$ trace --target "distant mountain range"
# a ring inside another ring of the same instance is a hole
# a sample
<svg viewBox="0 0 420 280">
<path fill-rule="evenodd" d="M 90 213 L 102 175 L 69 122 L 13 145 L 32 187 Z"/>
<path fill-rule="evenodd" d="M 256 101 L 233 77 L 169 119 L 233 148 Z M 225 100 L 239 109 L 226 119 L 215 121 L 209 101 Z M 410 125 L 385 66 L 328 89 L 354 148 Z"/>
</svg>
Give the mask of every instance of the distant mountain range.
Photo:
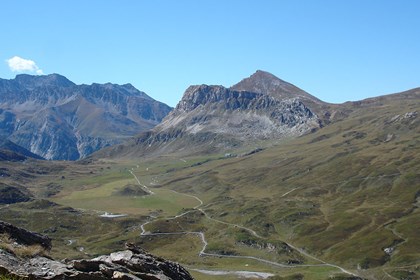
<svg viewBox="0 0 420 280">
<path fill-rule="evenodd" d="M 130 84 L 121 85 L 111 84 L 76 85 L 63 76 L 56 74 L 43 76 L 17 75 L 15 79 L 10 80 L 0 79 L 0 136 L 7 139 L 37 155 L 50 160 L 76 160 L 104 147 L 119 143 L 140 132 L 151 129 L 156 125 L 170 112 L 171 108 L 163 103 L 156 101 Z"/>
<path fill-rule="evenodd" d="M 87 156 L 96 151 L 95 158 L 152 156 L 171 153 L 186 154 L 221 153 L 259 147 L 264 142 L 274 142 L 297 137 L 313 132 L 338 121 L 344 120 L 359 106 L 369 106 L 383 101 L 401 98 L 401 94 L 391 95 L 341 104 L 330 104 L 322 101 L 301 89 L 266 72 L 258 70 L 252 75 L 229 88 L 218 85 L 193 85 L 188 88 L 174 110 L 168 106 L 153 99 L 130 84 L 122 85 L 108 84 L 77 85 L 62 76 L 55 74 L 44 76 L 19 75 L 13 80 L 0 80 L 0 136 L 43 158 L 51 160 L 76 160 Z"/>
</svg>

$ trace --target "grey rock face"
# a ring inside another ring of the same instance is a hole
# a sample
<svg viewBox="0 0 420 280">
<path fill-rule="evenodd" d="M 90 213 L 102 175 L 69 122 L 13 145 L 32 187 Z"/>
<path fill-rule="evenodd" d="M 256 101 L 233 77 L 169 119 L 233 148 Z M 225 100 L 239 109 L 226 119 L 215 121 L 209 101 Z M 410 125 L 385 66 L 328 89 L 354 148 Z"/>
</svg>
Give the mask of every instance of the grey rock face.
<svg viewBox="0 0 420 280">
<path fill-rule="evenodd" d="M 124 85 L 106 84 L 76 85 L 64 77 L 56 74 L 45 76 L 18 75 L 14 80 L 6 80 L 0 79 L 0 137 L 4 137 L 34 153 L 47 159 L 74 160 L 85 157 L 89 154 L 101 148 L 118 143 L 140 132 L 151 129 L 167 115 L 171 108 L 165 104 L 155 101 L 143 92 L 139 91 L 129 84 Z"/>
<path fill-rule="evenodd" d="M 319 118 L 311 105 L 322 102 L 294 86 L 283 81 L 266 72 L 258 71 L 257 73 L 230 89 L 220 86 L 210 86 L 206 85 L 192 86 L 187 89 L 182 99 L 175 108 L 154 130 L 158 134 L 166 134 L 170 131 L 178 130 L 183 132 L 183 134 L 214 133 L 218 135 L 223 135 L 243 141 L 249 141 L 269 139 L 277 139 L 292 136 L 298 136 L 322 125 Z"/>
<path fill-rule="evenodd" d="M 130 249 L 124 251 L 112 253 L 89 260 L 75 260 L 64 263 L 56 261 L 43 257 L 36 257 L 29 259 L 20 259 L 10 253 L 0 250 L 0 272 L 26 277 L 30 279 L 98 279 L 134 279 L 167 280 L 189 280 L 193 279 L 189 272 L 180 265 L 149 254 L 134 246 L 129 246 Z"/>
<path fill-rule="evenodd" d="M 126 244 L 126 250 L 105 255 L 89 260 L 71 260 L 64 262 L 57 261 L 41 256 L 37 256 L 30 258 L 17 257 L 14 253 L 0 249 L 0 274 L 9 274 L 34 280 L 47 279 L 76 279 L 80 280 L 97 279 L 145 279 L 156 280 L 163 279 L 168 280 L 172 279 L 177 280 L 189 280 L 193 279 L 187 270 L 178 264 L 152 255 L 139 248 L 132 244 Z M 12 238 L 15 245 L 40 245 L 47 250 L 51 250 L 51 240 L 46 236 L 19 228 L 7 223 L 0 221 L 0 234 L 6 234 Z"/>
<path fill-rule="evenodd" d="M 176 107 L 176 110 L 183 112 L 190 112 L 197 108 L 197 107 L 212 103 L 213 104 L 221 104 L 225 109 L 229 110 L 242 109 L 242 110 L 249 109 L 253 105 L 253 101 L 254 101 L 263 94 L 258 94 L 253 92 L 241 91 L 242 92 L 234 91 L 230 90 L 222 86 L 216 86 L 201 85 L 197 86 L 191 86 L 186 90 L 182 99 Z"/>
</svg>

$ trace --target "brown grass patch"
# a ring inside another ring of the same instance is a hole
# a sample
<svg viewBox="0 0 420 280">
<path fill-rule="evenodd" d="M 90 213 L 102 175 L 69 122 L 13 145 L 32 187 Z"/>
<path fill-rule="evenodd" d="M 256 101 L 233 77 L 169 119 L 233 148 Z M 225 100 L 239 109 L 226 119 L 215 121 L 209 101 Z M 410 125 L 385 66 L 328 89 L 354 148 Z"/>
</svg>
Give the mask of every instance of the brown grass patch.
<svg viewBox="0 0 420 280">
<path fill-rule="evenodd" d="M 7 234 L 0 234 L 0 249 L 4 250 L 15 255 L 15 256 L 25 258 L 29 258 L 37 256 L 47 256 L 47 254 L 46 250 L 42 246 L 37 244 L 35 245 L 28 245 L 30 246 L 19 244 L 12 238 Z"/>
</svg>

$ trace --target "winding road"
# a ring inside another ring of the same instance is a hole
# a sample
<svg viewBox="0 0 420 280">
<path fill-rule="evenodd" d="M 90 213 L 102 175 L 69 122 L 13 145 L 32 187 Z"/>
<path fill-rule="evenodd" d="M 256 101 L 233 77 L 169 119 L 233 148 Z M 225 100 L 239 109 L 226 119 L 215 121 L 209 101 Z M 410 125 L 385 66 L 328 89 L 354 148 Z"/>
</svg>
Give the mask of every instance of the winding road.
<svg viewBox="0 0 420 280">
<path fill-rule="evenodd" d="M 151 236 L 174 235 L 196 235 L 201 239 L 203 246 L 198 255 L 202 257 L 203 256 L 226 258 L 247 259 L 253 260 L 267 264 L 283 268 L 310 267 L 329 266 L 338 269 L 344 273 L 358 277 L 360 276 L 347 270 L 337 265 L 326 262 L 289 243 L 284 242 L 290 247 L 309 258 L 318 262 L 321 264 L 303 265 L 288 265 L 252 256 L 244 256 L 209 253 L 205 253 L 208 243 L 203 232 L 195 232 L 189 231 L 160 233 L 162 232 L 150 232 L 146 231 L 145 226 L 159 219 L 158 217 L 150 216 L 151 219 L 140 226 L 141 230 L 141 236 Z M 202 208 L 200 208 L 204 203 L 198 196 L 182 193 L 172 190 L 173 192 L 196 199 L 199 203 L 193 209 L 172 217 L 163 218 L 167 220 L 173 220 L 186 215 L 195 211 L 199 211 L 204 214 L 206 218 L 214 222 L 236 227 L 247 231 L 254 236 L 261 239 L 266 239 L 253 230 L 244 226 L 219 220 L 213 218 Z M 148 191 L 150 194 L 154 194 L 148 187 L 140 183 L 140 182 L 136 175 L 130 170 L 129 172 L 132 174 L 141 187 Z M 293 189 L 282 196 L 284 196 L 297 189 Z"/>
</svg>

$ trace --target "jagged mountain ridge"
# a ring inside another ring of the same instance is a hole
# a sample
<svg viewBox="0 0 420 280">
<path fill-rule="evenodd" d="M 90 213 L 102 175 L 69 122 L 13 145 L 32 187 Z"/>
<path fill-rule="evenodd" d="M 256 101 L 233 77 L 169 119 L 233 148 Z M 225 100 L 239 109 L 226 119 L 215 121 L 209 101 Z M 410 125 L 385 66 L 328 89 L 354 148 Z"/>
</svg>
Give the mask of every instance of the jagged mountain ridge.
<svg viewBox="0 0 420 280">
<path fill-rule="evenodd" d="M 118 154 L 146 154 L 152 152 L 164 153 L 186 149 L 191 151 L 193 147 L 197 153 L 228 150 L 258 141 L 299 136 L 321 127 L 330 120 L 326 112 L 332 107 L 328 104 L 321 101 L 293 85 L 281 80 L 268 72 L 259 71 L 230 88 L 219 86 L 200 85 L 190 86 L 185 92 L 181 100 L 172 112 L 158 125 L 151 131 L 143 133 L 128 143 L 108 150 L 104 154 L 118 156 Z"/>
<path fill-rule="evenodd" d="M 163 103 L 156 101 L 130 84 L 121 85 L 111 84 L 76 85 L 63 76 L 55 74 L 44 76 L 17 75 L 15 79 L 9 80 L 0 79 L 0 135 L 31 151 L 47 159 L 53 159 L 76 160 L 104 147 L 121 142 L 139 132 L 151 129 L 167 115 L 171 108 Z"/>
</svg>

